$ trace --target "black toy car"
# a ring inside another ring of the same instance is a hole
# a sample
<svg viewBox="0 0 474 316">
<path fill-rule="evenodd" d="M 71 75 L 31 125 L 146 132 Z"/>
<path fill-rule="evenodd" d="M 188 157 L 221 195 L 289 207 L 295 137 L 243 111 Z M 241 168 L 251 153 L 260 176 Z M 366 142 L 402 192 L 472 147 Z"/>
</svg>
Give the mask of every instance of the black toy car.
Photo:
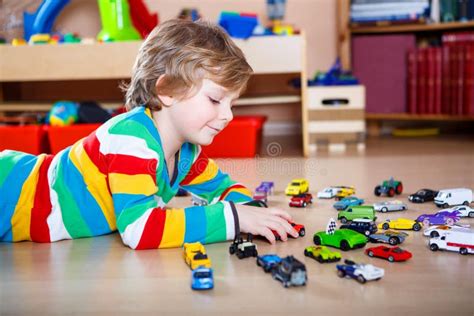
<svg viewBox="0 0 474 316">
<path fill-rule="evenodd" d="M 428 189 L 420 189 L 415 193 L 408 196 L 409 201 L 415 203 L 423 203 L 429 201 L 433 201 L 436 196 L 439 192 L 434 190 Z"/>
<path fill-rule="evenodd" d="M 288 256 L 283 258 L 281 262 L 276 265 L 272 270 L 272 275 L 273 279 L 278 280 L 282 283 L 284 287 L 295 286 L 302 286 L 306 285 L 307 277 L 306 268 L 304 264 L 292 256 Z"/>
<path fill-rule="evenodd" d="M 231 255 L 235 253 L 239 259 L 241 259 L 253 256 L 253 257 L 257 257 L 258 254 L 257 247 L 253 242 L 252 244 L 252 235 L 248 233 L 247 240 L 245 241 L 241 238 L 243 237 L 237 236 L 235 237 L 233 242 L 229 248 L 229 251 Z"/>
<path fill-rule="evenodd" d="M 376 224 L 372 221 L 368 219 L 354 219 L 353 221 L 348 224 L 340 225 L 340 229 L 346 228 L 344 229 L 350 229 L 365 235 L 366 236 L 368 236 L 376 232 L 377 232 L 377 228 Z"/>
</svg>

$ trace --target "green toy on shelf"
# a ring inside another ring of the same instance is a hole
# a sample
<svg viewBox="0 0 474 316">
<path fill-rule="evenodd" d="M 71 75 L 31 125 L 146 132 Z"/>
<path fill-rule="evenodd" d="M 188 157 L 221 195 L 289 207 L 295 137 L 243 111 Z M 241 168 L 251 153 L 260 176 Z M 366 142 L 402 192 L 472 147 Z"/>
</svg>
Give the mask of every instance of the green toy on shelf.
<svg viewBox="0 0 474 316">
<path fill-rule="evenodd" d="M 102 29 L 97 36 L 97 40 L 105 42 L 114 41 L 141 40 L 141 37 L 139 33 L 132 24 L 130 14 L 130 8 L 127 0 L 98 0 L 99 9 L 102 23 Z"/>
</svg>

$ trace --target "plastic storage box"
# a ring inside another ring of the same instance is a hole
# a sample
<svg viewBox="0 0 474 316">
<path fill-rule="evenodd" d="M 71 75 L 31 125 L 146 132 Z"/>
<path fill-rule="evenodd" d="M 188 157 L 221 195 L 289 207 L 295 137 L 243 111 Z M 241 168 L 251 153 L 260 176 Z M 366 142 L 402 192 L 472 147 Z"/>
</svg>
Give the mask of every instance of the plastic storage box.
<svg viewBox="0 0 474 316">
<path fill-rule="evenodd" d="M 45 126 L 41 125 L 6 126 L 0 126 L 0 151 L 5 149 L 20 151 L 36 155 L 47 152 L 49 151 Z"/>
<path fill-rule="evenodd" d="M 50 126 L 48 128 L 48 137 L 51 151 L 52 155 L 57 153 L 63 149 L 73 144 L 82 138 L 86 137 L 100 126 L 102 124 L 75 124 L 77 125 L 63 126 L 62 127 Z"/>
</svg>

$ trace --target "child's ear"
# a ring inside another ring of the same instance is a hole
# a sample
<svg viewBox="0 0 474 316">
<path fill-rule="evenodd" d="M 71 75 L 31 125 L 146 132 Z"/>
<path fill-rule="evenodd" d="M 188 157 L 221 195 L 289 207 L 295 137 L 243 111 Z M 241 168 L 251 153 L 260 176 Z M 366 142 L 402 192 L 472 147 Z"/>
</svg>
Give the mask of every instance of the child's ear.
<svg viewBox="0 0 474 316">
<path fill-rule="evenodd" d="M 157 95 L 162 104 L 166 106 L 171 106 L 174 100 L 173 96 L 166 95 L 160 94 L 158 92 L 159 91 L 158 87 L 162 84 L 165 79 L 165 74 L 162 74 L 158 79 L 156 82 L 155 87 L 156 91 L 157 91 Z"/>
</svg>

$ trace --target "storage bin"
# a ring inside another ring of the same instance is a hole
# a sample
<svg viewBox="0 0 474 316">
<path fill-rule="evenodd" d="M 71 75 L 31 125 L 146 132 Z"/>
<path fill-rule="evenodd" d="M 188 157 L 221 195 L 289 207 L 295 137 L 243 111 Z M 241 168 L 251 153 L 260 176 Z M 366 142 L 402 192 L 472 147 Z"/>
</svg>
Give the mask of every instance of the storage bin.
<svg viewBox="0 0 474 316">
<path fill-rule="evenodd" d="M 73 144 L 77 141 L 87 136 L 99 127 L 102 124 L 76 124 L 74 125 L 58 127 L 60 126 L 48 126 L 48 137 L 51 151 L 52 155 L 57 153 L 63 149 Z"/>
<path fill-rule="evenodd" d="M 41 125 L 30 125 L 16 126 L 2 125 L 0 128 L 0 151 L 8 149 L 13 150 L 20 151 L 36 155 L 48 152 L 48 146 L 45 126 Z"/>
</svg>

